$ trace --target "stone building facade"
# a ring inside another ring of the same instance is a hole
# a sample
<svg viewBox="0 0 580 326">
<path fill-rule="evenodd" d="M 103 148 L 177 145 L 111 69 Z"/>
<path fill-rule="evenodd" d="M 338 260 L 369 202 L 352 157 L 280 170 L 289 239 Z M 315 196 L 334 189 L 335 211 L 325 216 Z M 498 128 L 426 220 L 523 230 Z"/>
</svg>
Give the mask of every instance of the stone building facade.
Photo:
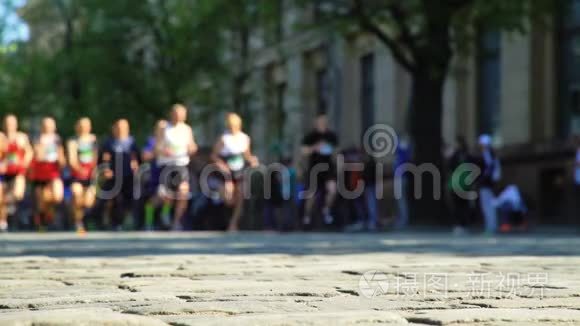
<svg viewBox="0 0 580 326">
<path fill-rule="evenodd" d="M 541 224 L 578 224 L 572 209 L 574 199 L 572 171 L 574 159 L 573 135 L 580 132 L 580 0 L 571 0 L 573 9 L 564 17 L 555 17 L 552 29 L 533 25 L 526 34 L 511 34 L 500 32 L 482 32 L 471 56 L 463 58 L 455 58 L 445 87 L 443 129 L 445 142 L 452 145 L 457 135 L 463 135 L 474 148 L 478 134 L 490 133 L 503 160 L 503 184 L 514 183 L 520 185 L 531 204 L 536 221 Z M 252 53 L 253 74 L 245 90 L 248 95 L 248 111 L 252 116 L 252 124 L 246 127 L 252 135 L 257 154 L 274 161 L 281 154 L 272 148 L 281 149 L 287 155 L 299 157 L 300 139 L 311 126 L 312 117 L 323 110 L 329 114 L 333 128 L 338 132 L 341 147 L 360 146 L 364 131 L 376 123 L 390 124 L 400 135 L 405 135 L 410 104 L 411 77 L 394 60 L 385 46 L 372 36 L 361 34 L 345 35 L 326 30 L 302 30 L 293 28 L 297 19 L 308 19 L 292 10 L 290 22 L 284 22 L 280 41 L 268 46 L 256 40 Z"/>
</svg>

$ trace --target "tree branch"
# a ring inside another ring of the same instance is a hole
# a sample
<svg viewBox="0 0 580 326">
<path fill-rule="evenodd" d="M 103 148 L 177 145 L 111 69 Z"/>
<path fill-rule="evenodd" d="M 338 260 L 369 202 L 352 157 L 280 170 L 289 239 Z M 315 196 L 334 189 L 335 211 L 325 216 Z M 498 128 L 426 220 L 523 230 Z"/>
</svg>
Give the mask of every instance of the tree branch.
<svg viewBox="0 0 580 326">
<path fill-rule="evenodd" d="M 362 0 L 354 0 L 350 15 L 357 20 L 361 28 L 374 35 L 388 47 L 396 61 L 408 71 L 412 73 L 415 69 L 414 62 L 405 55 L 404 51 L 399 44 L 403 40 L 397 40 L 393 38 L 386 33 L 375 23 L 372 20 L 365 12 Z"/>
<path fill-rule="evenodd" d="M 388 7 L 389 12 L 390 10 L 390 15 L 396 23 L 401 34 L 401 41 L 407 44 L 407 45 L 412 52 L 416 51 L 415 41 L 415 37 L 411 33 L 410 29 L 406 21 L 410 18 L 400 6 L 400 2 L 392 2 Z"/>
</svg>

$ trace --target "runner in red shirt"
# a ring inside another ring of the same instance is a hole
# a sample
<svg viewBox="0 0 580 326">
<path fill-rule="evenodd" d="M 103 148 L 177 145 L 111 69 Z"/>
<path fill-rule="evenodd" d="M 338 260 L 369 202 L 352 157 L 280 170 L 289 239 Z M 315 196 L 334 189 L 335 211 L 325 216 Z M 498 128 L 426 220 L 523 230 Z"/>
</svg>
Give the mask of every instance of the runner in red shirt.
<svg viewBox="0 0 580 326">
<path fill-rule="evenodd" d="M 72 174 L 73 180 L 71 184 L 72 200 L 72 213 L 75 223 L 77 233 L 82 234 L 86 232 L 83 221 L 85 211 L 89 209 L 94 205 L 96 192 L 94 184 L 92 182 L 92 175 L 97 163 L 97 139 L 95 135 L 91 133 L 91 120 L 85 117 L 78 120 L 76 127 L 76 136 L 67 142 L 67 153 L 68 161 Z"/>
<path fill-rule="evenodd" d="M 11 114 L 4 117 L 4 127 L 2 137 L 0 172 L 2 173 L 2 189 L 4 195 L 0 204 L 0 231 L 6 231 L 8 226 L 7 221 L 7 216 L 15 212 L 17 204 L 24 198 L 26 183 L 25 174 L 31 160 L 33 153 L 28 136 L 18 130 L 18 122 L 17 117 Z"/>
<path fill-rule="evenodd" d="M 61 139 L 56 130 L 56 123 L 53 118 L 47 117 L 42 120 L 40 136 L 35 141 L 33 146 L 34 150 L 34 158 L 31 164 L 29 178 L 33 183 L 35 188 L 36 206 L 35 223 L 40 231 L 44 224 L 51 223 L 54 216 L 55 205 L 61 202 L 63 198 L 63 184 L 60 175 L 60 169 L 64 166 L 66 161 L 62 144 Z"/>
</svg>

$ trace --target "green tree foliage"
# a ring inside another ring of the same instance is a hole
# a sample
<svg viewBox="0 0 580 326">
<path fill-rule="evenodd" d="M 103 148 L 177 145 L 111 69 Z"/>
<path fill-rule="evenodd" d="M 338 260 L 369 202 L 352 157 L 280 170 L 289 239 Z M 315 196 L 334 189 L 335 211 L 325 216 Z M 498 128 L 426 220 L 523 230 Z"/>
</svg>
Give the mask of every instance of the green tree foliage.
<svg viewBox="0 0 580 326">
<path fill-rule="evenodd" d="M 164 117 L 171 103 L 180 102 L 196 105 L 191 119 L 205 119 L 214 109 L 223 109 L 228 103 L 222 93 L 221 85 L 232 76 L 231 65 L 227 65 L 225 53 L 230 41 L 229 31 L 239 24 L 250 24 L 231 20 L 240 13 L 226 1 L 156 0 L 133 0 L 111 1 L 89 0 L 30 0 L 20 12 L 32 30 L 30 41 L 19 45 L 17 50 L 0 55 L 1 64 L 0 80 L 10 79 L 10 83 L 3 83 L 0 99 L 1 110 L 16 112 L 24 116 L 53 115 L 57 117 L 64 133 L 71 134 L 73 121 L 84 114 L 93 117 L 96 130 L 102 133 L 108 132 L 111 120 L 123 116 L 131 120 L 137 133 L 149 132 L 155 119 Z M 246 3 L 238 0 L 238 7 Z"/>
</svg>

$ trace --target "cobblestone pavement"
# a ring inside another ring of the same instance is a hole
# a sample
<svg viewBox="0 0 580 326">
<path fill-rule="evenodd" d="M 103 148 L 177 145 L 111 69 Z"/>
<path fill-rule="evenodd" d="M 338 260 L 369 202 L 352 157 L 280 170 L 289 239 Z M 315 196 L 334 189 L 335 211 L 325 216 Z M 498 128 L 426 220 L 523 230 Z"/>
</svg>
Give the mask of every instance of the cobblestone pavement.
<svg viewBox="0 0 580 326">
<path fill-rule="evenodd" d="M 0 325 L 58 324 L 161 325 L 233 324 L 237 325 L 308 324 L 372 324 L 376 323 L 432 325 L 462 324 L 477 325 L 580 325 L 580 238 L 576 235 L 538 235 L 491 237 L 476 236 L 454 237 L 447 233 L 426 232 L 401 234 L 289 234 L 243 233 L 232 235 L 213 233 L 93 233 L 81 239 L 72 234 L 0 234 Z"/>
</svg>

